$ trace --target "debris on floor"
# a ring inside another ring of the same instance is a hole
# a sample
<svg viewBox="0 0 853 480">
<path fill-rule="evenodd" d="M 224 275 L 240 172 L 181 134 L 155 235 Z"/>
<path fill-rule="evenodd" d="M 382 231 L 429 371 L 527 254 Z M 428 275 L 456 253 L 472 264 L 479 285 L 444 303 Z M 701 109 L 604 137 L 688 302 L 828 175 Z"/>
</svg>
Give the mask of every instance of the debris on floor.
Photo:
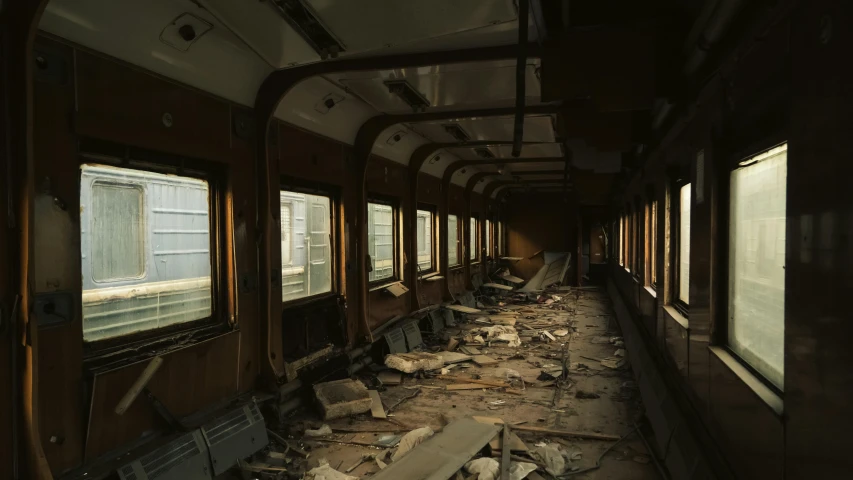
<svg viewBox="0 0 853 480">
<path fill-rule="evenodd" d="M 453 308 L 456 321 L 440 331 L 422 331 L 423 341 L 412 352 L 391 354 L 375 347 L 374 362 L 348 379 L 314 384 L 319 411 L 297 410 L 279 426 L 268 456 L 256 456 L 254 463 L 258 478 L 284 478 L 281 471 L 260 471 L 264 464 L 287 470 L 287 477 L 314 480 L 431 478 L 497 480 L 505 467 L 511 480 L 550 478 L 583 471 L 588 479 L 619 478 L 642 480 L 660 479 L 650 453 L 638 438 L 622 439 L 643 416 L 640 396 L 606 293 L 593 288 L 554 287 L 528 292 L 486 287 L 466 305 L 482 305 L 481 309 Z M 598 463 L 596 459 L 609 452 L 610 457 L 627 460 Z M 560 259 L 548 268 L 558 273 L 566 259 Z M 502 274 L 491 280 L 518 285 Z M 502 432 L 508 424 L 506 446 Z M 625 449 L 610 450 L 617 442 Z M 503 460 L 504 446 L 509 456 Z"/>
</svg>

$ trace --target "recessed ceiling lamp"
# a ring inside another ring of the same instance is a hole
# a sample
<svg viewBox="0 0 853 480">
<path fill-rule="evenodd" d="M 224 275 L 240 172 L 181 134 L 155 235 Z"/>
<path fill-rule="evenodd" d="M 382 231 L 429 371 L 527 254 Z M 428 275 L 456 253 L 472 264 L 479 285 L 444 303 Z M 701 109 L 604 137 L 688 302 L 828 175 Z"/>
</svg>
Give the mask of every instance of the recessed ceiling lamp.
<svg viewBox="0 0 853 480">
<path fill-rule="evenodd" d="M 388 80 L 384 82 L 390 93 L 397 96 L 411 107 L 416 112 L 421 112 L 431 105 L 428 99 L 409 84 L 407 80 L 401 79 L 397 80 Z"/>
</svg>

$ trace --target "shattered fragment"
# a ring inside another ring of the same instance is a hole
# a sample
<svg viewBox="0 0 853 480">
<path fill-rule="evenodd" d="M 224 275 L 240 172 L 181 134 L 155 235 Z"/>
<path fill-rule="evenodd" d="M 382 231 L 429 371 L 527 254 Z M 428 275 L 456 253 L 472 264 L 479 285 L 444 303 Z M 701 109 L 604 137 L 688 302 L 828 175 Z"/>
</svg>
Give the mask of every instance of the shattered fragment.
<svg viewBox="0 0 853 480">
<path fill-rule="evenodd" d="M 435 370 L 444 367 L 444 361 L 438 356 L 432 353 L 418 352 L 406 353 L 390 354 L 385 357 L 385 365 L 396 370 L 406 373 L 414 373 L 420 370 Z"/>
<path fill-rule="evenodd" d="M 414 448 L 433 435 L 434 435 L 434 431 L 429 427 L 423 427 L 411 431 L 403 436 L 399 443 L 398 449 L 392 456 L 392 461 L 397 461 Z"/>
<path fill-rule="evenodd" d="M 326 459 L 320 459 L 320 466 L 319 466 L 307 472 L 307 480 L 358 480 L 358 477 L 347 475 L 336 470 L 331 467 Z"/>
<path fill-rule="evenodd" d="M 305 429 L 305 436 L 312 437 L 319 437 L 329 435 L 331 435 L 333 432 L 329 425 L 324 424 L 318 429 Z"/>
</svg>

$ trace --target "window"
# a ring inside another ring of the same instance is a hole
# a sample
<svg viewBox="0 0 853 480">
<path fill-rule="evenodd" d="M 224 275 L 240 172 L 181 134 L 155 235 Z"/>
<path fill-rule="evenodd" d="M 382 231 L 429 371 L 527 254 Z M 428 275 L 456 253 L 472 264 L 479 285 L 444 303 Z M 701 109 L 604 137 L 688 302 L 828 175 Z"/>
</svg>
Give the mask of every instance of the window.
<svg viewBox="0 0 853 480">
<path fill-rule="evenodd" d="M 639 277 L 642 257 L 641 258 L 643 252 L 640 243 L 642 222 L 640 202 L 638 198 L 633 209 L 632 226 L 632 266 L 635 276 Z"/>
<path fill-rule="evenodd" d="M 448 215 L 448 233 L 447 231 L 448 239 L 448 263 L 449 267 L 457 266 L 460 264 L 459 253 L 459 239 L 458 220 L 456 215 Z"/>
<path fill-rule="evenodd" d="M 492 252 L 493 248 L 491 242 L 491 223 L 489 219 L 486 219 L 484 229 L 485 227 L 485 256 L 488 257 L 492 256 Z"/>
<path fill-rule="evenodd" d="M 649 266 L 650 273 L 649 277 L 651 281 L 651 286 L 656 287 L 657 285 L 657 237 L 657 200 L 653 198 L 650 203 L 650 217 L 648 229 L 648 234 L 650 239 Z"/>
<path fill-rule="evenodd" d="M 478 242 L 478 222 L 476 217 L 472 216 L 470 217 L 469 242 L 469 258 L 472 262 L 476 262 L 479 257 L 477 248 Z"/>
<path fill-rule="evenodd" d="M 309 194 L 285 190 L 281 190 L 280 194 L 282 281 L 282 301 L 286 302 L 332 291 L 332 272 L 333 268 L 331 230 L 331 200 L 329 196 Z"/>
<path fill-rule="evenodd" d="M 391 205 L 376 203 L 368 203 L 368 252 L 370 256 L 372 269 L 369 273 L 369 282 L 395 278 L 395 232 L 394 209 Z"/>
<path fill-rule="evenodd" d="M 683 306 L 689 305 L 689 284 L 690 250 L 690 228 L 691 198 L 691 185 L 689 183 L 681 186 L 678 190 L 678 214 L 677 221 L 678 225 L 676 235 L 677 239 L 675 276 L 676 298 Z"/>
<path fill-rule="evenodd" d="M 434 270 L 433 256 L 432 237 L 433 213 L 427 210 L 417 210 L 417 261 L 418 269 L 422 274 Z"/>
<path fill-rule="evenodd" d="M 211 210 L 208 182 L 202 179 L 122 168 L 91 165 L 81 167 L 81 264 L 83 275 L 82 309 L 84 342 L 92 342 L 167 327 L 210 317 L 213 309 L 211 286 Z"/>
<path fill-rule="evenodd" d="M 734 352 L 779 388 L 782 389 L 784 381 L 784 341 L 787 153 L 787 143 L 743 161 L 730 175 L 728 320 L 728 345 Z"/>
<path fill-rule="evenodd" d="M 619 223 L 618 248 L 618 260 L 620 266 L 625 266 L 625 230 L 625 217 L 624 213 L 620 214 Z"/>
<path fill-rule="evenodd" d="M 503 221 L 497 221 L 497 243 L 497 251 L 495 257 L 506 255 L 505 244 L 505 237 L 506 233 Z"/>
<path fill-rule="evenodd" d="M 653 193 L 649 193 L 648 198 L 644 210 L 644 227 L 643 225 L 644 237 L 643 245 L 644 251 L 644 275 L 645 285 L 655 287 L 655 278 L 654 273 L 656 268 L 655 264 L 656 260 L 656 203 Z"/>
</svg>

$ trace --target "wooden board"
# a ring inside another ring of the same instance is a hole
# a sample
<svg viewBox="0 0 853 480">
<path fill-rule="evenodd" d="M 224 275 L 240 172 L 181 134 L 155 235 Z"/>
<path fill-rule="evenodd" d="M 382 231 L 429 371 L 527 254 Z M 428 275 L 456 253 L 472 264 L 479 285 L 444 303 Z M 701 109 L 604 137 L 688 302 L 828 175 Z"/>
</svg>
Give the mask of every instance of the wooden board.
<svg viewBox="0 0 853 480">
<path fill-rule="evenodd" d="M 529 448 L 515 433 L 511 431 L 509 441 L 510 451 L 515 452 L 525 452 L 529 450 Z M 494 450 L 502 450 L 503 440 L 501 435 L 496 435 L 490 442 L 490 447 Z"/>
<path fill-rule="evenodd" d="M 485 385 L 477 383 L 460 383 L 458 384 L 450 384 L 446 386 L 446 390 L 452 391 L 461 390 L 472 390 L 481 389 L 498 388 L 490 385 Z"/>
<path fill-rule="evenodd" d="M 445 365 L 458 363 L 467 361 L 471 361 L 473 357 L 459 352 L 439 351 L 434 354 L 438 356 L 443 360 Z"/>
<path fill-rule="evenodd" d="M 459 347 L 459 350 L 469 355 L 481 355 L 481 352 L 477 347 L 466 345 Z"/>
<path fill-rule="evenodd" d="M 505 285 L 493 283 L 486 283 L 482 285 L 485 287 L 493 288 L 501 290 L 509 291 L 513 290 L 513 287 Z"/>
<path fill-rule="evenodd" d="M 481 310 L 469 307 L 462 305 L 447 305 L 446 308 L 455 311 L 462 313 L 480 313 Z"/>
<path fill-rule="evenodd" d="M 384 370 L 386 371 L 381 371 L 378 375 L 379 380 L 385 385 L 398 385 L 402 383 L 402 373 L 398 371 L 388 370 Z"/>
<path fill-rule="evenodd" d="M 477 365 L 481 366 L 485 366 L 494 365 L 499 363 L 498 361 L 488 356 L 484 355 L 475 355 L 472 359 Z"/>
<path fill-rule="evenodd" d="M 500 277 L 502 278 L 502 279 L 510 282 L 516 284 L 520 284 L 524 283 L 524 279 L 521 278 L 513 275 L 505 275 Z"/>
<path fill-rule="evenodd" d="M 500 430 L 499 426 L 480 423 L 471 418 L 461 418 L 447 425 L 443 430 L 415 448 L 399 460 L 389 465 L 371 478 L 375 480 L 394 480 L 407 479 L 430 480 L 446 480 L 450 478 L 478 453 Z"/>
<path fill-rule="evenodd" d="M 492 316 L 488 317 L 490 321 L 494 324 L 501 325 L 512 326 L 516 325 L 517 321 L 517 317 L 513 316 L 505 316 L 502 315 L 498 316 Z"/>
<path fill-rule="evenodd" d="M 371 413 L 374 419 L 375 418 L 383 419 L 387 418 L 384 407 L 382 403 L 381 398 L 378 391 L 374 390 L 368 390 L 369 395 L 372 401 L 371 406 Z"/>
</svg>

